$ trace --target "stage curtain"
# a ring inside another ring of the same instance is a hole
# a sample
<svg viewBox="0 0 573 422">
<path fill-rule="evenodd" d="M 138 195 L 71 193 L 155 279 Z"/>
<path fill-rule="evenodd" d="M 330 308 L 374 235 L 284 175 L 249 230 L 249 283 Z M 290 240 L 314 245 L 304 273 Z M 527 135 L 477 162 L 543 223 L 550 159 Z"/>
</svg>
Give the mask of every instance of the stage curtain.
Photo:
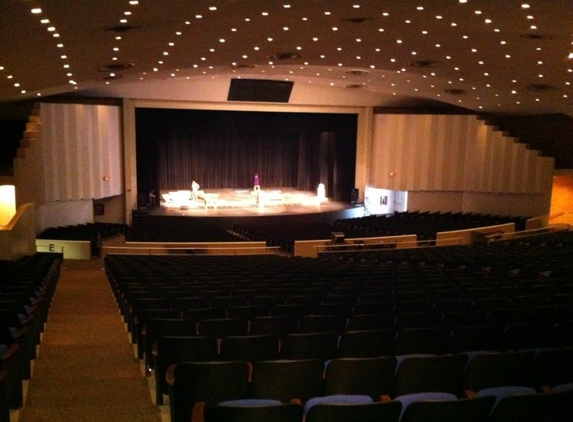
<svg viewBox="0 0 573 422">
<path fill-rule="evenodd" d="M 289 187 L 305 190 L 316 190 L 318 183 L 325 183 L 328 196 L 336 200 L 347 200 L 354 182 L 356 130 L 356 115 L 346 115 L 342 119 L 336 115 L 317 115 L 304 113 L 224 112 L 218 111 L 189 110 L 136 109 L 136 131 L 138 190 L 140 201 L 145 201 L 149 190 L 163 191 L 189 189 L 193 180 L 197 181 L 203 189 L 252 189 L 255 173 L 259 175 L 260 184 L 263 189 Z M 335 129 L 321 132 L 320 128 Z"/>
</svg>

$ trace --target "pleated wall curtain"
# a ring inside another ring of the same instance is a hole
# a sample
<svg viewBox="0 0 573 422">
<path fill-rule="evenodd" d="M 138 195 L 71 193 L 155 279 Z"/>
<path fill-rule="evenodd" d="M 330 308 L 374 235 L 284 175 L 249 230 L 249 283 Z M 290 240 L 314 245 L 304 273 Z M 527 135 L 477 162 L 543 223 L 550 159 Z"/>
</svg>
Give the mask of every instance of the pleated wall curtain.
<svg viewBox="0 0 573 422">
<path fill-rule="evenodd" d="M 354 182 L 356 147 L 356 132 L 357 116 L 349 114 L 338 115 L 328 114 L 245 112 L 194 110 L 136 109 L 136 136 L 138 191 L 140 200 L 144 201 L 149 190 L 170 190 L 189 189 L 193 180 L 197 181 L 203 189 L 252 189 L 254 175 L 258 173 L 262 189 L 293 187 L 300 190 L 315 190 L 319 182 L 327 186 L 327 195 L 337 201 L 347 201 Z"/>
</svg>

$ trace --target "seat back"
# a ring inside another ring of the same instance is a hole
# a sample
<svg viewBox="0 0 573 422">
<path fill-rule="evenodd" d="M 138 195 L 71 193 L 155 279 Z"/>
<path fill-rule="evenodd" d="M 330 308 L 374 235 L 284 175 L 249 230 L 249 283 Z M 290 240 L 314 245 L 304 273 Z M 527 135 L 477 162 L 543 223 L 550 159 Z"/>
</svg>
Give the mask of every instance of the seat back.
<svg viewBox="0 0 573 422">
<path fill-rule="evenodd" d="M 306 416 L 306 422 L 398 422 L 400 418 L 400 414 L 402 406 L 400 402 L 394 401 L 388 402 L 376 402 L 368 404 L 318 404 L 311 407 Z"/>
<path fill-rule="evenodd" d="M 349 358 L 335 359 L 327 363 L 325 374 L 323 395 L 353 394 L 368 395 L 375 401 L 380 401 L 383 396 L 391 396 L 394 382 L 394 378 L 397 362 L 395 357 L 378 357 L 374 358 Z"/>
<path fill-rule="evenodd" d="M 461 354 L 454 355 L 434 356 L 407 356 L 399 363 L 396 374 L 393 397 L 409 394 L 424 392 L 445 392 L 453 394 L 459 397 L 463 394 L 462 390 L 464 371 L 468 359 L 467 355 Z"/>
<path fill-rule="evenodd" d="M 403 411 L 400 422 L 433 422 L 437 421 L 444 422 L 483 422 L 487 421 L 495 400 L 493 397 L 480 397 L 482 398 L 463 399 L 448 401 L 431 400 L 414 402 L 407 406 Z"/>
<path fill-rule="evenodd" d="M 397 334 L 394 353 L 396 356 L 401 355 L 425 353 L 423 354 L 446 354 L 449 350 L 449 342 L 450 332 L 447 328 L 432 327 L 427 328 L 408 328 L 398 331 Z"/>
<path fill-rule="evenodd" d="M 214 361 L 218 359 L 217 341 L 214 337 L 194 336 L 167 336 L 158 338 L 156 348 L 154 361 L 156 392 L 156 404 L 162 404 L 163 400 L 163 394 L 167 394 L 166 375 L 168 367 L 172 365 L 187 361 L 195 361 L 199 362 Z"/>
<path fill-rule="evenodd" d="M 222 338 L 227 336 L 244 335 L 248 334 L 248 320 L 245 318 L 220 318 L 215 319 L 205 319 L 198 322 L 197 327 L 197 334 L 203 336 L 209 336 L 217 338 Z"/>
<path fill-rule="evenodd" d="M 347 317 L 343 315 L 307 315 L 302 317 L 299 323 L 298 332 L 303 333 L 330 332 L 342 333 L 346 327 Z"/>
<path fill-rule="evenodd" d="M 347 331 L 340 336 L 337 354 L 338 357 L 367 357 L 388 356 L 394 354 L 395 333 L 393 329 L 371 329 L 373 330 Z"/>
<path fill-rule="evenodd" d="M 251 334 L 257 334 L 262 335 L 264 334 L 281 336 L 297 332 L 299 318 L 291 315 L 292 316 L 267 316 L 255 317 L 252 323 L 251 330 Z"/>
<path fill-rule="evenodd" d="M 277 359 L 279 354 L 279 337 L 271 335 L 245 335 L 243 336 L 229 336 L 222 338 L 220 345 L 220 358 L 223 360 L 238 360 L 250 362 L 254 362 Z"/>
<path fill-rule="evenodd" d="M 215 405 L 223 401 L 249 398 L 249 370 L 247 362 L 232 361 L 234 362 L 185 362 L 175 365 L 173 385 L 170 389 L 171 422 L 188 422 L 191 418 L 193 407 L 200 402 L 204 402 L 206 406 Z"/>
<path fill-rule="evenodd" d="M 279 360 L 255 362 L 253 365 L 253 370 L 251 386 L 251 398 L 277 399 L 285 403 L 291 402 L 292 399 L 298 399 L 303 403 L 313 397 L 322 395 L 323 375 L 323 361 L 318 359 L 311 359 L 307 360 Z"/>
<path fill-rule="evenodd" d="M 261 406 L 240 406 L 218 405 L 207 408 L 205 412 L 205 422 L 252 422 L 256 421 L 289 422 L 301 422 L 303 410 L 301 404 L 289 404 Z"/>
<path fill-rule="evenodd" d="M 465 325 L 454 328 L 450 339 L 450 350 L 454 353 L 483 350 L 501 351 L 502 347 L 502 339 L 505 331 L 505 327 L 501 325 Z"/>
<path fill-rule="evenodd" d="M 534 351 L 529 352 L 507 353 L 487 353 L 475 355 L 468 363 L 464 376 L 464 389 L 476 392 L 485 388 L 503 386 L 523 386 L 528 385 L 530 370 L 535 355 Z"/>
<path fill-rule="evenodd" d="M 303 333 L 289 334 L 281 337 L 281 345 L 280 356 L 284 359 L 320 359 L 325 360 L 334 358 L 336 355 L 338 336 L 335 332 L 321 332 L 319 333 Z"/>
</svg>

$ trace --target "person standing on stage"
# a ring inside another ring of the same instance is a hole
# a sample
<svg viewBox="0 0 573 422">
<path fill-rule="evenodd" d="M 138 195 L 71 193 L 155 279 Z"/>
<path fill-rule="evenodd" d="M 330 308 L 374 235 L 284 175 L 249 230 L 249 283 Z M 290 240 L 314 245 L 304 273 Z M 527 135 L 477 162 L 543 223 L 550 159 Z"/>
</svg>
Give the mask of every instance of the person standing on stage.
<svg viewBox="0 0 573 422">
<path fill-rule="evenodd" d="M 192 181 L 191 190 L 191 200 L 196 201 L 198 200 L 198 193 L 200 186 L 195 180 Z"/>
</svg>

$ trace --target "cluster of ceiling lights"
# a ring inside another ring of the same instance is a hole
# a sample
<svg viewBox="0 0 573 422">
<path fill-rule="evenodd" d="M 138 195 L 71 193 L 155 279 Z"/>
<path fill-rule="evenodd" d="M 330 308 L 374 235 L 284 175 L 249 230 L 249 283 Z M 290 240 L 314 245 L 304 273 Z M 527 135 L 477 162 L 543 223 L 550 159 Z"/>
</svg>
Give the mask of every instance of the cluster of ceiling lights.
<svg viewBox="0 0 573 422">
<path fill-rule="evenodd" d="M 47 31 L 54 39 L 61 54 L 62 64 L 69 83 L 77 89 L 77 83 L 74 79 L 61 37 L 56 28 L 45 15 L 41 8 L 33 8 L 30 13 L 40 16 L 40 23 L 45 26 Z M 122 34 L 114 33 L 115 41 L 112 47 L 111 65 L 103 66 L 97 70 L 109 73 L 104 79 L 106 83 L 122 77 L 117 72 L 132 67 L 131 63 L 122 63 L 119 59 Z M 183 34 L 184 28 L 192 25 L 191 20 L 185 20 L 180 23 L 180 29 L 174 32 L 174 38 L 168 41 L 155 66 L 149 70 L 153 73 L 158 72 L 163 68 L 172 48 L 176 45 L 175 40 Z M 300 59 L 302 47 L 299 45 L 294 47 L 292 52 L 282 52 L 269 56 L 268 65 L 272 68 L 286 56 L 288 60 Z M 437 60 L 418 60 L 411 62 L 409 66 L 431 69 L 450 63 L 452 58 L 449 54 Z M 127 0 L 128 4 L 119 21 L 120 26 L 129 27 L 129 21 L 139 4 L 139 0 Z M 439 98 L 444 91 L 449 94 L 458 95 L 464 94 L 467 90 L 454 87 L 458 83 L 465 83 L 464 77 L 460 76 L 456 81 L 451 79 L 446 82 L 452 86 L 446 90 L 441 90 L 436 94 Z M 319 77 L 324 75 L 307 68 L 312 64 L 306 61 L 288 70 L 289 74 L 295 75 L 298 69 L 302 77 L 312 71 L 311 76 Z M 528 29 L 534 33 L 526 34 L 534 37 L 539 28 L 532 22 L 536 21 L 530 11 L 531 7 L 526 3 L 522 3 L 520 7 L 526 13 L 525 17 L 530 23 Z M 213 69 L 213 65 L 208 65 L 208 55 L 199 56 L 197 63 L 192 64 L 192 68 L 197 69 L 203 67 L 202 74 L 206 74 Z M 255 68 L 253 64 L 234 61 L 229 65 L 233 72 L 240 76 L 241 71 Z M 371 75 L 367 71 L 363 74 L 368 77 L 368 81 L 357 83 L 352 82 L 342 85 L 351 88 L 364 87 L 375 77 L 386 78 L 387 74 Z M 544 92 L 555 90 L 552 86 L 540 83 L 528 85 L 528 91 Z M 389 63 L 394 66 L 396 74 L 405 74 L 408 70 L 407 66 L 398 64 L 397 58 L 388 58 Z M 209 14 L 217 11 L 217 6 L 209 6 L 202 15 L 199 11 L 193 17 L 198 20 L 203 19 Z M 13 82 L 15 88 L 19 89 L 21 94 L 26 94 L 26 90 L 17 82 L 12 74 L 5 76 Z M 390 71 L 378 64 L 372 64 L 358 67 Z M 327 68 L 329 73 L 334 71 L 336 67 L 354 67 L 347 63 L 338 63 L 335 67 Z M 425 79 L 439 76 L 436 71 L 432 70 L 428 73 L 420 76 Z M 182 69 L 173 69 L 169 75 L 175 78 Z M 482 22 L 486 25 L 492 25 L 492 20 L 487 17 Z M 356 63 L 362 65 L 363 57 L 356 55 Z M 208 49 L 209 53 L 216 53 L 216 44 Z M 411 51 L 411 57 L 420 57 L 420 52 Z M 241 59 L 245 61 L 250 57 L 246 52 L 241 55 Z M 511 89 L 511 95 L 517 98 L 518 89 Z M 140 78 L 142 81 L 148 75 L 148 71 L 143 71 Z M 251 47 L 255 52 L 261 49 L 261 45 L 255 45 Z M 218 39 L 218 43 L 225 43 L 227 39 L 223 36 Z M 397 95 L 396 84 L 392 83 L 393 95 Z M 271 15 L 266 11 L 260 11 L 263 18 Z M 317 65 L 326 58 L 325 54 L 321 54 Z M 543 80 L 544 74 L 540 71 L 537 76 L 539 80 Z M 434 48 L 444 50 L 443 45 L 437 43 Z M 291 9 L 291 4 L 283 4 L 283 9 Z M 475 15 L 481 17 L 483 11 L 475 10 Z M 452 68 L 457 73 L 462 74 L 462 70 L 457 67 Z M 539 67 L 544 64 L 541 59 L 535 62 Z M 417 6 L 416 11 L 424 11 L 424 6 Z M 339 31 L 338 26 L 332 26 L 333 33 Z M 375 47 L 374 52 L 379 53 L 383 50 L 379 47 Z M 434 19 L 443 20 L 444 16 L 436 15 Z M 353 4 L 353 9 L 360 9 L 360 4 Z M 380 15 L 386 19 L 390 15 L 384 12 Z M 459 0 L 460 4 L 469 3 L 469 0 Z M 239 30 L 233 26 L 230 33 L 234 33 Z M 496 34 L 502 31 L 498 28 L 492 28 Z M 492 84 L 486 83 L 485 88 L 492 89 Z M 397 44 L 403 44 L 403 40 L 399 39 L 395 40 Z M 573 52 L 569 52 L 568 58 L 573 60 Z M 478 65 L 485 65 L 484 61 L 478 59 Z M 507 41 L 502 39 L 500 45 L 507 45 Z M 485 70 L 483 75 L 487 77 L 492 76 Z M 473 55 L 478 53 L 476 49 L 470 49 Z M 325 9 L 324 14 L 328 16 L 332 13 Z M 0 72 L 7 70 L 0 64 Z M 451 27 L 457 27 L 456 22 L 451 22 Z M 290 31 L 289 27 L 285 26 L 281 30 Z M 505 59 L 511 59 L 511 54 L 506 54 Z M 477 91 L 478 87 L 472 86 L 471 91 Z M 420 91 L 419 87 L 413 87 L 414 92 Z M 356 43 L 360 44 L 363 40 L 356 38 Z M 573 70 L 568 68 L 569 75 L 573 75 Z M 265 41 L 272 42 L 273 38 L 268 37 Z M 570 87 L 572 82 L 566 81 L 566 86 Z M 468 35 L 462 34 L 463 39 L 468 39 Z M 308 17 L 301 17 L 302 21 L 307 21 Z M 412 83 L 411 79 L 405 79 L 406 83 Z M 430 88 L 437 89 L 434 84 L 430 84 Z M 510 81 L 517 86 L 518 80 Z M 378 32 L 384 32 L 384 28 L 380 27 Z M 541 52 L 541 47 L 536 47 L 537 52 Z M 520 99 L 515 99 L 516 104 L 520 104 Z M 330 86 L 335 86 L 336 82 L 330 82 Z M 563 94 L 562 98 L 568 98 L 568 94 Z M 260 73 L 266 73 L 264 66 Z M 341 47 L 335 47 L 336 51 L 340 51 Z M 493 95 L 497 97 L 502 96 L 498 93 Z M 346 78 L 346 74 L 342 74 L 341 78 Z M 422 31 L 423 36 L 428 31 Z M 474 98 L 480 102 L 480 97 Z M 252 19 L 244 18 L 247 22 Z M 320 41 L 315 37 L 314 42 Z M 459 104 L 464 100 L 458 99 Z M 412 23 L 407 19 L 405 23 Z M 540 102 L 540 97 L 535 99 Z"/>
<path fill-rule="evenodd" d="M 62 61 L 62 66 L 70 84 L 74 86 L 74 89 L 77 89 L 77 82 L 73 78 L 73 74 L 69 62 L 69 58 L 66 52 L 64 44 L 62 41 L 61 36 L 54 25 L 45 15 L 41 8 L 34 8 L 30 10 L 33 15 L 37 15 L 40 19 L 40 24 L 44 26 L 49 34 L 53 37 L 57 47 L 60 52 L 60 58 Z M 39 91 L 36 95 L 40 96 L 42 95 Z M 21 93 L 26 94 L 25 90 L 22 90 Z"/>
<path fill-rule="evenodd" d="M 119 79 L 123 76 L 117 72 L 131 68 L 134 64 L 130 63 L 124 63 L 119 60 L 120 48 L 122 37 L 121 33 L 126 31 L 131 28 L 128 26 L 130 18 L 134 15 L 135 9 L 139 4 L 139 0 L 128 0 L 128 6 L 119 20 L 119 26 L 113 28 L 114 38 L 114 42 L 112 48 L 111 64 L 100 66 L 97 70 L 101 72 L 105 72 L 109 74 L 104 79 L 105 83 L 108 84 L 113 80 Z"/>
</svg>

